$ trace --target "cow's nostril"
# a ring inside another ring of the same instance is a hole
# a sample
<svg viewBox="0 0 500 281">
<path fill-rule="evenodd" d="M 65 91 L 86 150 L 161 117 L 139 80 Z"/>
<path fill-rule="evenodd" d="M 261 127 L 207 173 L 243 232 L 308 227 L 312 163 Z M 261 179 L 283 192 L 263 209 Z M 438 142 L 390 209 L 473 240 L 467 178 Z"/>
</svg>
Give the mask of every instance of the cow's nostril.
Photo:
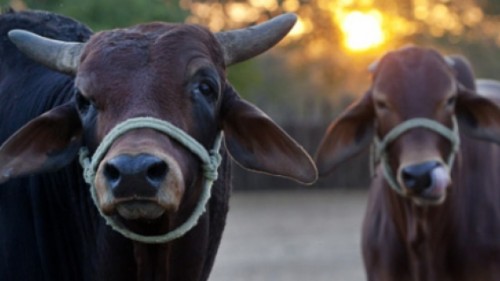
<svg viewBox="0 0 500 281">
<path fill-rule="evenodd" d="M 148 169 L 147 168 L 146 176 L 148 180 L 153 182 L 156 183 L 162 182 L 165 178 L 168 172 L 168 168 L 167 164 L 163 161 L 160 160 L 155 163 L 152 163 Z"/>
<path fill-rule="evenodd" d="M 104 175 L 109 183 L 110 183 L 112 188 L 116 186 L 119 182 L 121 178 L 121 174 L 120 172 L 113 164 L 107 163 L 104 168 Z"/>
<path fill-rule="evenodd" d="M 404 182 L 407 188 L 412 189 L 422 189 L 431 185 L 431 179 L 430 175 L 424 175 L 426 174 L 421 175 L 417 175 L 410 173 L 406 171 L 403 171 L 402 176 Z"/>
</svg>

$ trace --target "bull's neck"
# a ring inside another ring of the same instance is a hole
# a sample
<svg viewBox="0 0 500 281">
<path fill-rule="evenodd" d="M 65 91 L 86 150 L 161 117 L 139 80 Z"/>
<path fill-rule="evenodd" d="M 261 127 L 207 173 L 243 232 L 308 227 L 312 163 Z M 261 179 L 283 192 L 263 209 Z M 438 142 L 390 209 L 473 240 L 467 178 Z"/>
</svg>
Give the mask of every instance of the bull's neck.
<svg viewBox="0 0 500 281">
<path fill-rule="evenodd" d="M 393 214 L 400 214 L 398 219 L 395 220 L 396 226 L 406 247 L 413 278 L 414 281 L 426 281 L 437 280 L 435 274 L 435 268 L 440 266 L 444 259 L 444 255 L 448 252 L 444 248 L 446 244 L 446 230 L 449 226 L 443 218 L 445 217 L 449 207 L 447 202 L 438 206 L 424 206 L 416 205 L 413 201 L 396 194 L 391 189 L 391 206 Z"/>
<path fill-rule="evenodd" d="M 165 244 L 159 245 L 144 244 L 137 241 L 134 245 L 134 254 L 136 262 L 137 268 L 137 280 L 152 281 L 163 281 L 167 280 L 168 274 L 170 267 L 168 260 L 168 254 L 171 248 L 169 243 Z"/>
<path fill-rule="evenodd" d="M 137 280 L 144 281 L 158 281 L 177 280 L 196 281 L 200 280 L 204 267 L 205 259 L 204 255 L 200 255 L 197 253 L 205 253 L 208 246 L 208 240 L 205 234 L 208 227 L 207 215 L 203 215 L 195 228 L 184 236 L 173 241 L 163 244 L 146 244 L 139 242 L 134 242 L 134 253 L 137 269 Z"/>
<path fill-rule="evenodd" d="M 207 232 L 208 230 L 208 218 L 207 214 L 210 210 L 208 205 L 207 210 L 200 218 L 196 226 L 179 238 L 163 244 L 148 244 L 141 242 L 134 241 L 134 253 L 137 269 L 137 281 L 160 281 L 175 280 L 196 281 L 200 280 L 204 267 L 205 260 L 203 255 L 198 255 L 198 253 L 205 253 L 208 246 Z M 181 204 L 180 209 L 176 214 L 169 216 L 168 222 L 158 226 L 158 231 L 163 232 L 167 229 L 172 229 L 186 221 L 190 216 L 197 203 L 198 198 L 200 194 L 203 177 L 199 177 L 189 188 L 191 192 L 188 192 L 185 204 Z"/>
</svg>

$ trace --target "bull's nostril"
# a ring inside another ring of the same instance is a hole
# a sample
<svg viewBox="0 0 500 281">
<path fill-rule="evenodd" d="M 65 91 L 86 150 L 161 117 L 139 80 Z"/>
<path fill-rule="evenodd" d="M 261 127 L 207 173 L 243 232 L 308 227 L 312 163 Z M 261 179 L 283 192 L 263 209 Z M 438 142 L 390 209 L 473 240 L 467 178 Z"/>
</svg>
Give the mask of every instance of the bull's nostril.
<svg viewBox="0 0 500 281">
<path fill-rule="evenodd" d="M 146 175 L 148 179 L 149 180 L 156 183 L 162 182 L 165 178 L 168 172 L 168 168 L 167 164 L 163 161 L 158 161 L 150 166 L 147 170 Z"/>
<path fill-rule="evenodd" d="M 109 164 L 105 164 L 104 171 L 104 175 L 108 181 L 109 182 L 111 183 L 112 187 L 117 184 L 120 180 L 121 178 L 121 174 L 119 170 L 113 165 L 108 163 Z"/>
<path fill-rule="evenodd" d="M 404 171 L 403 170 L 402 177 L 405 184 L 408 188 L 414 188 L 417 182 L 417 180 L 410 174 Z"/>
<path fill-rule="evenodd" d="M 408 173 L 404 171 L 403 172 L 402 177 L 405 184 L 408 188 L 413 189 L 422 189 L 430 186 L 431 184 L 431 179 L 430 175 L 424 174 L 420 175 L 416 175 Z"/>
</svg>

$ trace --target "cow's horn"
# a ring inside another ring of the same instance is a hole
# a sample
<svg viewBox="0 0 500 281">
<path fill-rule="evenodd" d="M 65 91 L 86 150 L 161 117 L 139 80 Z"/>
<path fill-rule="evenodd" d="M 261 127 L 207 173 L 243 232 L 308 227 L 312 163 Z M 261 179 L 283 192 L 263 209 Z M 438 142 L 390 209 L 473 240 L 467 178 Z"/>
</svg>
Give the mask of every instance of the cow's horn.
<svg viewBox="0 0 500 281">
<path fill-rule="evenodd" d="M 251 58 L 267 50 L 279 42 L 282 38 L 286 36 L 297 20 L 297 16 L 292 13 L 285 13 L 261 24 L 246 28 L 224 32 L 219 32 L 215 34 L 218 41 L 222 47 L 224 52 L 224 59 L 226 66 L 228 66 Z"/>
<path fill-rule="evenodd" d="M 444 56 L 444 59 L 448 66 L 452 68 L 456 67 L 455 66 L 455 62 L 453 58 L 449 56 Z"/>
<path fill-rule="evenodd" d="M 77 70 L 84 45 L 84 43 L 70 42 L 59 41 L 40 36 L 31 32 L 24 30 L 11 30 L 8 34 L 11 41 L 25 54 L 32 59 L 54 70 L 69 74 L 75 74 Z"/>
</svg>

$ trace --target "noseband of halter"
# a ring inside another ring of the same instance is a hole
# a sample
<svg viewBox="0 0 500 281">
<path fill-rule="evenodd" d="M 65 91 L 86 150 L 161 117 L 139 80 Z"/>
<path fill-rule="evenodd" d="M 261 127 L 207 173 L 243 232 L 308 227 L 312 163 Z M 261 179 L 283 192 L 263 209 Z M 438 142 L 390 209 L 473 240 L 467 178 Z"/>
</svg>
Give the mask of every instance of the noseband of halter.
<svg viewBox="0 0 500 281">
<path fill-rule="evenodd" d="M 80 162 L 84 170 L 84 179 L 90 186 L 90 190 L 92 198 L 100 214 L 113 229 L 129 239 L 145 243 L 164 243 L 173 240 L 182 236 L 196 225 L 200 217 L 205 211 L 205 207 L 211 195 L 211 190 L 213 183 L 218 177 L 217 170 L 221 161 L 221 157 L 219 153 L 222 139 L 222 132 L 217 136 L 212 150 L 208 151 L 197 141 L 182 130 L 167 121 L 149 117 L 138 117 L 129 119 L 119 124 L 108 133 L 97 148 L 93 156 L 89 159 L 89 152 L 87 148 L 83 147 L 80 151 Z M 198 156 L 203 163 L 203 171 L 204 178 L 203 189 L 198 202 L 191 216 L 181 225 L 175 229 L 162 235 L 154 236 L 145 236 L 130 231 L 119 222 L 111 217 L 104 214 L 98 205 L 96 193 L 95 180 L 97 168 L 107 152 L 117 138 L 127 132 L 139 128 L 150 128 L 165 134 L 177 141 L 193 153 Z"/>
<path fill-rule="evenodd" d="M 376 136 L 374 140 L 372 155 L 372 173 L 374 170 L 375 164 L 380 161 L 383 169 L 383 174 L 390 187 L 398 193 L 404 196 L 408 196 L 403 188 L 398 184 L 397 179 L 389 164 L 388 158 L 387 147 L 396 139 L 401 135 L 411 129 L 418 128 L 424 128 L 435 132 L 450 141 L 452 148 L 448 156 L 447 163 L 449 170 L 452 167 L 457 153 L 459 149 L 460 141 L 457 122 L 456 118 L 454 116 L 452 119 L 453 126 L 452 130 L 440 123 L 428 118 L 416 118 L 410 119 L 398 125 L 386 134 L 384 138 L 381 140 Z"/>
</svg>

